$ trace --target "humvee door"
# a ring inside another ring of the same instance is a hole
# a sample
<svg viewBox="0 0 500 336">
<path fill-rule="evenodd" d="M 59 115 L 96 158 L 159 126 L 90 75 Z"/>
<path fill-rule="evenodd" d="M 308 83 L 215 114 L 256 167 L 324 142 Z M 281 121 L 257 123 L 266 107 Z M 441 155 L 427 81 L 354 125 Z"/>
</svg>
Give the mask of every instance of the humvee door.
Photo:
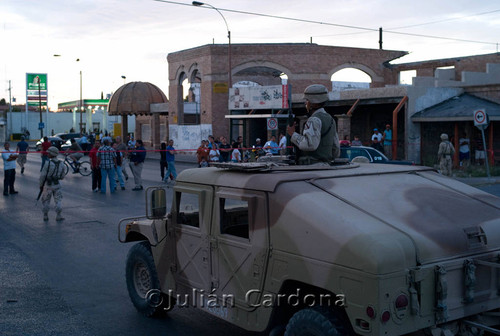
<svg viewBox="0 0 500 336">
<path fill-rule="evenodd" d="M 237 307 L 248 308 L 260 300 L 269 251 L 269 232 L 266 194 L 262 192 L 230 188 L 224 188 L 218 187 L 216 191 L 214 202 L 214 210 L 211 230 L 212 276 L 212 289 L 219 298 L 230 296 L 235 297 L 233 302 Z M 245 295 L 251 290 L 258 294 L 251 296 L 251 300 L 247 300 Z"/>
</svg>

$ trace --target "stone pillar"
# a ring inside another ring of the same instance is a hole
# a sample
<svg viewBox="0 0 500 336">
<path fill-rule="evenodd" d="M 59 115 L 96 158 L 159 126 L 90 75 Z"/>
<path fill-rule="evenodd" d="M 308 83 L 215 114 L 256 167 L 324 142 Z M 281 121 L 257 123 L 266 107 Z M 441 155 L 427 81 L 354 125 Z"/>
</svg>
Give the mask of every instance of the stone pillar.
<svg viewBox="0 0 500 336">
<path fill-rule="evenodd" d="M 159 113 L 154 113 L 151 117 L 151 142 L 152 140 L 151 147 L 152 147 L 159 150 L 161 141 L 160 136 L 160 118 Z"/>
<path fill-rule="evenodd" d="M 345 114 L 341 115 L 337 115 L 338 125 L 337 125 L 339 140 L 344 140 L 345 135 L 349 136 L 349 139 L 351 139 L 351 117 Z"/>
<path fill-rule="evenodd" d="M 124 142 L 128 133 L 128 117 L 125 113 L 124 115 L 121 115 L 121 135 Z"/>
</svg>

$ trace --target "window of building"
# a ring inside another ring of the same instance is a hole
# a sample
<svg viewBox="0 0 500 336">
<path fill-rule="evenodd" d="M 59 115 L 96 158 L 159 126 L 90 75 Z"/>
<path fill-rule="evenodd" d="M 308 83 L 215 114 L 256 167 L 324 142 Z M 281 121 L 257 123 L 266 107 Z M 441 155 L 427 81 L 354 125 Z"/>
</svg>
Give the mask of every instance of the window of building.
<svg viewBox="0 0 500 336">
<path fill-rule="evenodd" d="M 248 201 L 244 200 L 225 198 L 220 198 L 220 229 L 221 234 L 226 234 L 248 239 L 249 237 L 249 212 Z"/>
</svg>

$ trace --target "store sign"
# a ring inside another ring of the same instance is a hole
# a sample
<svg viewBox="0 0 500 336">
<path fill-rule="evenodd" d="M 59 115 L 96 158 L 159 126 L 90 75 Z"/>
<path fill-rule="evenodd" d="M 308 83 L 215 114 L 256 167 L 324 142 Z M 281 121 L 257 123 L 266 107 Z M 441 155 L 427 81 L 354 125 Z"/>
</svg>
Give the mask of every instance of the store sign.
<svg viewBox="0 0 500 336">
<path fill-rule="evenodd" d="M 47 106 L 47 98 L 48 94 L 47 87 L 47 74 L 42 74 L 26 73 L 26 99 L 28 106 L 39 106 L 41 101 L 41 106 Z"/>
<path fill-rule="evenodd" d="M 288 90 L 288 85 L 278 85 L 274 86 L 263 86 L 229 88 L 229 110 L 241 110 L 264 109 L 283 109 L 289 107 Z"/>
</svg>

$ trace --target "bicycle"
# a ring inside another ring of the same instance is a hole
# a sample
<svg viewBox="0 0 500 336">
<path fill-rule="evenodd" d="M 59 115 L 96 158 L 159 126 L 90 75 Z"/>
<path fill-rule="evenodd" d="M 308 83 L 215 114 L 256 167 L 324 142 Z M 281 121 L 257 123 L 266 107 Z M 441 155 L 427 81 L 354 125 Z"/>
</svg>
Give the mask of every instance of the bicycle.
<svg viewBox="0 0 500 336">
<path fill-rule="evenodd" d="M 73 171 L 74 174 L 79 173 L 83 176 L 87 176 L 91 174 L 92 171 L 91 168 L 90 162 L 86 161 L 77 161 L 76 163 L 71 159 L 68 158 L 69 154 L 64 154 L 65 156 L 64 162 L 65 170 L 64 174 L 67 175 L 69 171 L 69 167 L 71 167 Z"/>
</svg>

